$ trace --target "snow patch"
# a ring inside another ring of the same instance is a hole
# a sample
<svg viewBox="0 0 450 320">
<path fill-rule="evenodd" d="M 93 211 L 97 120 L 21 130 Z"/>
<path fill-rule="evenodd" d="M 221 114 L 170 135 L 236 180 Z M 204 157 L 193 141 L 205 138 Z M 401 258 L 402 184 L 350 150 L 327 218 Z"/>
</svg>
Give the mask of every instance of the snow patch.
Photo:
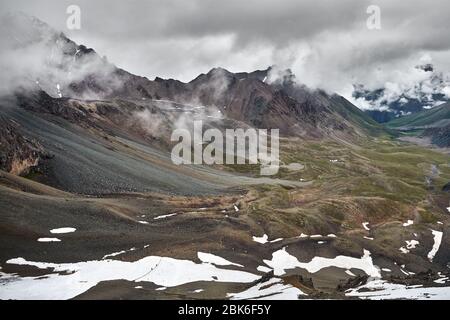
<svg viewBox="0 0 450 320">
<path fill-rule="evenodd" d="M 402 226 L 406 227 L 413 224 L 415 222 L 412 220 L 407 220 L 407 222 L 402 224 L 404 225 Z"/>
<path fill-rule="evenodd" d="M 253 241 L 263 244 L 267 243 L 268 242 L 268 238 L 267 234 L 262 235 L 264 236 L 259 237 L 253 236 Z"/>
<path fill-rule="evenodd" d="M 57 238 L 53 238 L 43 237 L 44 238 L 40 238 L 36 241 L 41 242 L 60 242 L 61 240 Z"/>
<path fill-rule="evenodd" d="M 356 277 L 356 275 L 349 270 L 345 270 L 345 273 L 351 276 Z"/>
<path fill-rule="evenodd" d="M 300 236 L 297 237 L 300 238 L 305 238 L 309 237 L 309 236 L 303 233 L 302 232 Z"/>
<path fill-rule="evenodd" d="M 271 271 L 272 271 L 272 269 L 265 266 L 261 266 L 261 265 L 257 267 L 257 270 L 261 272 L 267 273 Z"/>
<path fill-rule="evenodd" d="M 133 262 L 114 260 L 105 260 L 70 263 L 53 263 L 28 261 L 22 258 L 9 259 L 6 263 L 17 265 L 35 266 L 41 269 L 50 269 L 47 277 L 21 277 L 14 275 L 2 275 L 1 279 L 7 277 L 7 281 L 0 282 L 0 299 L 42 299 L 46 300 L 57 299 L 70 299 L 77 296 L 95 286 L 102 281 L 122 280 L 138 282 L 150 282 L 163 287 L 172 287 L 200 281 L 210 281 L 238 283 L 250 283 L 260 278 L 257 275 L 242 271 L 222 269 L 208 263 L 196 263 L 192 261 L 158 256 L 149 256 Z M 52 273 L 53 272 L 65 273 L 64 274 Z"/>
<path fill-rule="evenodd" d="M 283 238 L 278 238 L 274 240 L 269 241 L 271 242 L 269 243 L 273 243 L 278 242 L 283 240 Z"/>
<path fill-rule="evenodd" d="M 58 234 L 71 233 L 76 231 L 76 228 L 68 227 L 62 227 L 64 228 L 60 228 L 52 229 L 51 228 L 50 233 L 54 234 Z"/>
<path fill-rule="evenodd" d="M 226 295 L 232 300 L 254 299 L 257 300 L 297 300 L 299 295 L 306 295 L 301 290 L 290 285 L 283 284 L 282 280 L 278 278 L 273 278 L 265 282 L 259 283 L 248 289 L 242 292 L 238 293 L 230 293 Z"/>
<path fill-rule="evenodd" d="M 237 264 L 229 261 L 219 256 L 208 253 L 198 252 L 197 255 L 200 261 L 204 262 L 202 263 L 207 263 L 216 265 L 221 266 L 232 265 L 240 267 L 243 267 L 243 265 Z"/>
<path fill-rule="evenodd" d="M 178 213 L 173 213 L 171 214 L 161 215 L 154 218 L 154 220 L 164 219 L 170 217 L 178 215 L 176 214 Z"/>
<path fill-rule="evenodd" d="M 390 299 L 411 299 L 418 300 L 416 299 L 446 300 L 450 299 L 450 291 L 448 287 L 431 287 L 425 288 L 421 286 L 407 286 L 400 284 L 389 283 L 384 280 L 373 280 L 362 286 L 348 290 L 345 296 L 356 297 L 363 299 L 385 300 Z"/>
<path fill-rule="evenodd" d="M 428 258 L 431 262 L 434 258 L 434 257 L 438 251 L 441 244 L 443 233 L 439 231 L 431 230 L 434 237 L 434 243 L 432 249 L 428 254 Z"/>
<path fill-rule="evenodd" d="M 285 274 L 286 269 L 302 268 L 311 273 L 315 273 L 324 268 L 331 267 L 336 267 L 346 269 L 359 269 L 363 271 L 369 276 L 379 278 L 381 277 L 380 270 L 374 265 L 369 251 L 365 249 L 362 258 L 357 258 L 346 256 L 339 256 L 332 258 L 315 257 L 309 262 L 304 263 L 298 261 L 298 259 L 287 252 L 285 247 L 273 253 L 271 260 L 263 260 L 268 266 L 274 269 L 274 274 L 278 276 Z"/>
<path fill-rule="evenodd" d="M 399 248 L 400 251 L 405 254 L 410 252 L 410 250 L 416 248 L 416 247 L 419 243 L 419 241 L 415 240 L 406 240 L 406 248 L 404 247 Z"/>
</svg>

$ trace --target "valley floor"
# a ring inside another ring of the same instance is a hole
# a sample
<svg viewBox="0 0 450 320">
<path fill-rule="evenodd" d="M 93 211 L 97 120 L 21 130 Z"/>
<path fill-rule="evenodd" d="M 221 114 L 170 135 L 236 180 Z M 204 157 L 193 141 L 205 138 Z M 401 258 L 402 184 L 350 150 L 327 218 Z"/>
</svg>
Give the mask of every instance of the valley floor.
<svg viewBox="0 0 450 320">
<path fill-rule="evenodd" d="M 258 180 L 241 172 L 252 172 L 254 167 L 193 169 L 193 173 L 222 176 L 225 182 L 212 193 L 186 196 L 161 192 L 122 192 L 91 196 L 62 190 L 4 172 L 0 172 L 0 299 L 6 299 L 246 299 L 250 298 L 279 299 L 323 298 L 415 299 L 449 298 L 450 225 L 449 194 L 441 190 L 450 179 L 449 159 L 447 155 L 409 144 L 388 139 L 344 146 L 332 141 L 304 142 L 294 139 L 283 139 L 281 157 L 284 165 L 274 180 Z M 135 154 L 134 146 L 130 145 L 127 154 Z"/>
</svg>

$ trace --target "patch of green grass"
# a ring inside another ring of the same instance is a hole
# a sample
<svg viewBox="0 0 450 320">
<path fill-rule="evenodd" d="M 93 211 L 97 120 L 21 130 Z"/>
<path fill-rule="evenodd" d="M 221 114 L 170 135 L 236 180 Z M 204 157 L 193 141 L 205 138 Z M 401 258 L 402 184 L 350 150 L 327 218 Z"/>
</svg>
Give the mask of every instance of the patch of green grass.
<svg viewBox="0 0 450 320">
<path fill-rule="evenodd" d="M 438 219 L 434 214 L 427 211 L 421 211 L 420 214 L 421 218 L 423 223 L 435 223 L 439 220 Z"/>
</svg>

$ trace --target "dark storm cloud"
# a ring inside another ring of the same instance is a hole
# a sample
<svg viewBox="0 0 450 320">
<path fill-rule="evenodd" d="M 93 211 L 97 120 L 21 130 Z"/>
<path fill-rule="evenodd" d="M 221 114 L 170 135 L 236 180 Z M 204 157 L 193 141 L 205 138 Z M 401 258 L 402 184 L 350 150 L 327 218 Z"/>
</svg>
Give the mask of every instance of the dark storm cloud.
<svg viewBox="0 0 450 320">
<path fill-rule="evenodd" d="M 233 71 L 250 70 L 276 64 L 293 69 L 301 81 L 311 86 L 346 92 L 353 82 L 364 82 L 374 86 L 396 77 L 395 72 L 413 65 L 425 54 L 430 54 L 437 65 L 447 71 L 450 66 L 449 60 L 450 40 L 448 33 L 450 26 L 448 15 L 450 5 L 449 1 L 403 0 L 318 0 L 312 1 L 292 0 L 274 1 L 260 0 L 232 1 L 198 0 L 176 1 L 172 0 L 126 1 L 99 0 L 95 1 L 38 0 L 34 1 L 16 0 L 0 2 L 2 10 L 20 10 L 36 16 L 64 32 L 76 41 L 95 48 L 100 54 L 108 56 L 109 60 L 132 72 L 152 78 L 156 76 L 170 77 L 188 80 L 213 67 L 221 66 Z M 65 23 L 67 16 L 65 12 L 69 4 L 78 4 L 81 8 L 83 29 L 74 31 L 67 30 Z M 366 10 L 370 4 L 381 6 L 381 30 L 368 30 L 366 26 L 367 15 Z"/>
<path fill-rule="evenodd" d="M 69 4 L 77 4 L 82 8 L 84 33 L 99 37 L 105 36 L 121 40 L 138 40 L 171 37 L 177 38 L 182 37 L 192 38 L 228 34 L 234 34 L 239 44 L 244 45 L 258 40 L 283 45 L 292 40 L 310 37 L 325 30 L 349 29 L 355 24 L 364 25 L 366 16 L 365 11 L 367 6 L 364 1 L 340 0 L 338 6 L 336 0 L 302 1 L 295 0 L 281 1 L 251 0 L 242 1 L 238 0 L 219 1 L 199 0 L 182 1 L 166 0 L 144 0 L 120 1 L 103 0 L 91 1 L 39 0 L 32 1 L 6 1 L 2 8 L 19 9 L 38 16 L 63 29 L 66 16 L 65 9 Z"/>
</svg>

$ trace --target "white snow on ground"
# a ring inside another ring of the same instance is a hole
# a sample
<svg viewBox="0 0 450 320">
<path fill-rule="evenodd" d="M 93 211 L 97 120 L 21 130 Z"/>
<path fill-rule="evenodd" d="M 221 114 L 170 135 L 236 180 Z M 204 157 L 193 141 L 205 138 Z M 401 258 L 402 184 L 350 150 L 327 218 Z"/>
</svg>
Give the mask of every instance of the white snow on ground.
<svg viewBox="0 0 450 320">
<path fill-rule="evenodd" d="M 441 299 L 446 300 L 450 299 L 450 292 L 449 287 L 430 287 L 428 288 L 412 286 L 409 287 L 404 285 L 389 283 L 384 280 L 373 280 L 362 286 L 347 291 L 346 296 L 353 297 L 358 297 L 362 299 L 372 299 L 376 300 L 391 299 L 434 299 L 438 300 Z M 364 292 L 357 292 L 363 288 Z"/>
<path fill-rule="evenodd" d="M 301 235 L 296 238 L 308 238 L 306 237 L 315 238 L 321 238 L 328 237 L 334 238 L 338 237 L 334 234 L 329 234 L 325 236 L 324 236 L 320 234 L 309 235 L 302 233 Z"/>
<path fill-rule="evenodd" d="M 265 234 L 261 237 L 259 237 L 253 236 L 253 241 L 263 244 L 267 243 L 268 242 L 268 238 L 267 234 Z"/>
<path fill-rule="evenodd" d="M 403 247 L 400 247 L 399 249 L 402 253 L 406 254 L 410 252 L 409 250 Z"/>
<path fill-rule="evenodd" d="M 405 271 L 401 268 L 400 267 L 400 270 L 403 274 L 408 275 L 409 275 L 409 273 Z"/>
<path fill-rule="evenodd" d="M 198 252 L 197 255 L 200 261 L 204 263 L 214 264 L 220 266 L 232 265 L 240 267 L 243 267 L 243 265 L 237 264 L 229 261 L 219 256 L 214 255 L 209 253 Z"/>
<path fill-rule="evenodd" d="M 102 259 L 105 259 L 109 257 L 113 257 L 127 252 L 128 251 L 124 250 L 122 251 L 121 251 L 105 255 Z"/>
<path fill-rule="evenodd" d="M 357 276 L 349 270 L 345 270 L 345 273 L 351 276 Z"/>
<path fill-rule="evenodd" d="M 138 221 L 139 223 L 144 224 L 150 224 L 146 221 Z"/>
<path fill-rule="evenodd" d="M 200 293 L 204 291 L 204 289 L 197 289 L 192 292 L 194 293 Z"/>
<path fill-rule="evenodd" d="M 76 228 L 68 227 L 62 227 L 64 228 L 59 228 L 50 230 L 50 233 L 54 234 L 58 234 L 71 233 L 76 231 Z"/>
<path fill-rule="evenodd" d="M 450 213 L 450 207 L 448 207 L 446 208 L 449 213 Z"/>
<path fill-rule="evenodd" d="M 239 210 L 239 209 L 235 204 L 234 207 L 235 212 L 238 212 Z"/>
<path fill-rule="evenodd" d="M 297 300 L 299 295 L 305 295 L 301 290 L 290 285 L 283 284 L 281 279 L 277 278 L 273 278 L 265 282 L 259 283 L 252 287 L 242 292 L 238 293 L 230 293 L 226 295 L 232 300 L 251 299 L 254 300 Z"/>
<path fill-rule="evenodd" d="M 303 233 L 302 232 L 300 236 L 297 237 L 300 238 L 304 238 L 309 237 L 309 236 Z"/>
<path fill-rule="evenodd" d="M 449 277 L 441 277 L 441 278 L 434 280 L 434 282 L 440 284 L 445 284 L 448 280 L 449 282 Z"/>
<path fill-rule="evenodd" d="M 257 267 L 257 270 L 261 272 L 267 273 L 271 271 L 272 271 L 272 269 L 265 266 L 261 266 L 261 265 Z"/>
<path fill-rule="evenodd" d="M 409 240 L 405 241 L 407 245 L 407 247 L 406 245 L 407 249 L 412 249 L 416 248 L 416 247 L 419 243 L 420 242 L 416 240 L 412 240 L 408 241 Z"/>
<path fill-rule="evenodd" d="M 161 215 L 154 218 L 154 220 L 164 219 L 170 217 L 178 215 L 176 214 L 178 213 L 173 213 L 171 214 Z"/>
<path fill-rule="evenodd" d="M 428 254 L 428 258 L 431 262 L 438 251 L 442 240 L 443 233 L 439 231 L 431 230 L 434 237 L 434 244 L 431 251 Z"/>
<path fill-rule="evenodd" d="M 387 268 L 382 268 L 381 270 L 385 272 L 391 272 L 391 269 Z"/>
<path fill-rule="evenodd" d="M 275 243 L 284 240 L 284 238 L 279 238 L 269 241 L 268 238 L 267 234 L 262 235 L 264 236 L 259 237 L 253 236 L 253 241 L 263 244 L 270 242 L 271 243 Z"/>
<path fill-rule="evenodd" d="M 415 222 L 412 220 L 407 220 L 407 222 L 402 224 L 404 225 L 402 226 L 406 227 L 413 224 Z"/>
<path fill-rule="evenodd" d="M 399 250 L 402 251 L 400 252 L 405 254 L 410 252 L 409 251 L 409 250 L 404 247 L 400 247 Z"/>
<path fill-rule="evenodd" d="M 374 238 L 373 237 L 369 237 L 365 236 L 362 238 L 369 240 L 374 240 Z"/>
<path fill-rule="evenodd" d="M 8 259 L 7 264 L 34 266 L 43 269 L 50 269 L 47 277 L 21 277 L 14 275 L 1 276 L 5 281 L 0 281 L 0 299 L 70 299 L 90 289 L 102 281 L 123 280 L 138 282 L 151 282 L 162 287 L 172 287 L 188 283 L 203 281 L 210 281 L 240 283 L 250 283 L 258 279 L 257 275 L 242 271 L 222 269 L 208 263 L 197 263 L 187 260 L 181 260 L 168 257 L 150 256 L 133 262 L 113 260 L 90 261 L 74 263 L 64 263 L 60 264 L 28 261 L 22 258 Z M 50 273 L 51 272 L 67 272 L 67 274 Z"/>
<path fill-rule="evenodd" d="M 154 290 L 158 291 L 163 291 L 167 289 L 167 287 L 160 287 Z"/>
<path fill-rule="evenodd" d="M 410 252 L 410 250 L 416 248 L 416 247 L 419 243 L 419 241 L 415 240 L 406 240 L 406 248 L 404 247 L 400 247 L 399 250 L 403 253 L 405 254 Z"/>
<path fill-rule="evenodd" d="M 278 242 L 283 240 L 283 238 L 278 238 L 274 240 L 269 241 L 271 242 L 269 243 L 273 243 Z"/>
<path fill-rule="evenodd" d="M 60 90 L 60 85 L 58 84 L 56 84 L 57 92 L 59 98 L 62 98 L 62 94 Z"/>
<path fill-rule="evenodd" d="M 415 274 L 414 272 L 410 272 L 406 270 L 405 269 L 405 265 L 401 265 L 400 267 L 400 271 L 404 274 L 408 276 L 410 275 L 414 275 Z"/>
<path fill-rule="evenodd" d="M 287 252 L 285 247 L 273 253 L 271 260 L 263 260 L 267 265 L 274 269 L 274 274 L 278 276 L 284 274 L 286 269 L 302 268 L 307 270 L 308 272 L 313 273 L 317 272 L 324 268 L 331 267 L 336 267 L 346 269 L 360 269 L 370 276 L 379 278 L 381 277 L 380 270 L 374 265 L 369 251 L 364 249 L 364 253 L 361 258 L 357 258 L 346 256 L 338 256 L 334 258 L 315 257 L 309 262 L 304 263 L 298 261 L 298 259 Z"/>
<path fill-rule="evenodd" d="M 120 255 L 128 252 L 134 251 L 137 249 L 134 247 L 132 248 L 127 250 L 123 250 L 118 252 L 113 252 L 115 253 L 108 254 L 102 257 L 104 258 L 101 259 L 104 259 Z"/>
<path fill-rule="evenodd" d="M 36 241 L 41 242 L 60 242 L 61 240 L 57 238 L 53 238 L 43 237 L 45 238 L 40 238 Z"/>
<path fill-rule="evenodd" d="M 141 286 L 136 286 L 133 288 L 138 289 L 143 289 L 143 287 Z"/>
<path fill-rule="evenodd" d="M 370 222 L 363 222 L 362 224 L 365 230 L 369 231 L 371 229 L 368 227 L 369 223 Z"/>
</svg>

